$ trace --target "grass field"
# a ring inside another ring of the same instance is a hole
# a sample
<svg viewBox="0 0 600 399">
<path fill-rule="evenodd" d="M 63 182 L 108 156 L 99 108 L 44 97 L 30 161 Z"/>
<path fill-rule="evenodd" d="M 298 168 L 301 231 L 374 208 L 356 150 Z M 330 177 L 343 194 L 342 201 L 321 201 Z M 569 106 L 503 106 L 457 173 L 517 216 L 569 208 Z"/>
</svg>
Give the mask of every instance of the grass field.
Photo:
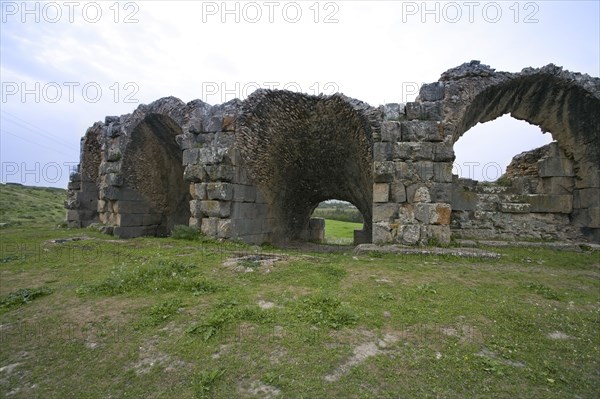
<svg viewBox="0 0 600 399">
<path fill-rule="evenodd" d="M 353 244 L 354 230 L 362 229 L 363 225 L 362 223 L 358 223 L 346 222 L 334 220 L 326 219 L 325 222 L 325 239 L 327 244 L 349 245 Z"/>
<path fill-rule="evenodd" d="M 503 256 L 498 260 L 449 256 L 353 254 L 351 249 L 338 253 L 292 250 L 215 242 L 199 236 L 192 240 L 145 238 L 120 240 L 89 229 L 58 228 L 55 219 L 41 225 L 13 224 L 0 229 L 0 397 L 21 398 L 560 398 L 597 398 L 600 394 L 600 255 L 591 251 L 572 252 L 538 248 L 492 248 Z M 28 213 L 33 219 L 14 216 L 23 209 L 5 207 L 5 186 L 1 186 L 2 222 L 9 220 L 44 220 L 43 211 L 58 205 L 43 192 Z"/>
</svg>

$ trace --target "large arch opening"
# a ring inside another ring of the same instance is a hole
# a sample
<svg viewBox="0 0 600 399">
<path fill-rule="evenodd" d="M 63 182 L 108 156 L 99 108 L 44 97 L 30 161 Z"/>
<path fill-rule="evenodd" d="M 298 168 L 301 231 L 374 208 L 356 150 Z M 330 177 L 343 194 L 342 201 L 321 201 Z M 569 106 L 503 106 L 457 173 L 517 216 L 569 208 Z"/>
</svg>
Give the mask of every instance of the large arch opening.
<svg viewBox="0 0 600 399">
<path fill-rule="evenodd" d="M 506 114 L 494 120 L 483 123 L 479 123 L 463 134 L 454 144 L 455 160 L 453 166 L 453 173 L 459 177 L 482 182 L 493 182 L 505 176 L 508 167 L 516 156 L 544 146 L 552 142 L 552 136 L 544 133 L 539 127 L 517 119 Z"/>
<path fill-rule="evenodd" d="M 158 114 L 149 114 L 132 130 L 131 139 L 123 158 L 122 174 L 124 178 L 124 186 L 134 190 L 139 193 L 155 215 L 160 215 L 160 222 L 157 227 L 157 235 L 168 235 L 175 225 L 188 225 L 190 216 L 190 200 L 189 185 L 183 178 L 184 168 L 182 164 L 182 152 L 175 140 L 176 136 L 182 133 L 181 128 L 169 117 Z"/>
<path fill-rule="evenodd" d="M 567 79 L 556 73 L 523 73 L 523 74 L 492 85 L 482 90 L 468 103 L 455 121 L 453 143 L 457 142 L 462 135 L 478 123 L 488 122 L 506 114 L 537 126 L 544 132 L 549 132 L 555 142 L 542 147 L 539 152 L 531 151 L 533 159 L 539 168 L 537 187 L 526 186 L 527 179 L 521 179 L 518 188 L 532 195 L 530 204 L 499 204 L 507 212 L 511 212 L 515 215 L 530 212 L 534 217 L 568 215 L 567 225 L 577 229 L 582 235 L 597 241 L 600 233 L 600 223 L 598 198 L 600 175 L 598 168 L 600 161 L 600 148 L 597 144 L 600 137 L 600 99 L 594 90 L 585 88 L 573 79 Z"/>
<path fill-rule="evenodd" d="M 600 132 L 600 116 L 597 110 L 600 105 L 600 100 L 572 82 L 550 74 L 537 74 L 521 76 L 487 88 L 480 92 L 467 107 L 457 124 L 453 139 L 454 144 L 466 132 L 478 123 L 488 122 L 506 114 L 537 126 L 544 132 L 549 132 L 567 156 L 575 160 L 577 171 L 589 166 L 596 168 L 600 161 L 600 148 L 596 145 Z M 582 174 L 578 174 L 579 179 L 586 179 Z"/>
<path fill-rule="evenodd" d="M 373 131 L 378 128 L 377 110 L 364 103 L 338 94 L 331 96 L 313 96 L 286 91 L 258 90 L 245 101 L 238 126 L 240 132 L 238 145 L 254 180 L 261 188 L 270 206 L 270 214 L 274 230 L 273 237 L 281 241 L 306 239 L 311 215 L 316 207 L 322 202 L 333 198 L 354 204 L 359 210 L 365 222 L 364 235 L 371 241 L 372 205 L 372 141 Z"/>
</svg>

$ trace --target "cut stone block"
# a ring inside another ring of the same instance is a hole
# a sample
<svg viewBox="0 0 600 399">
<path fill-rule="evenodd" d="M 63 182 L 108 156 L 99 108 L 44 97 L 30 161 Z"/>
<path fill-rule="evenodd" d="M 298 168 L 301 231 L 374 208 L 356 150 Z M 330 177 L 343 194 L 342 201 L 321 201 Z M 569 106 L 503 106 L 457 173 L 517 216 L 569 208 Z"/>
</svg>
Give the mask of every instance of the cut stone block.
<svg viewBox="0 0 600 399">
<path fill-rule="evenodd" d="M 570 195 L 528 195 L 528 201 L 530 205 L 530 211 L 533 212 L 566 213 L 571 213 L 573 209 L 573 197 Z"/>
<path fill-rule="evenodd" d="M 389 199 L 390 185 L 386 183 L 375 183 L 373 186 L 373 201 L 376 203 L 385 203 L 389 202 Z"/>
<path fill-rule="evenodd" d="M 398 121 L 383 121 L 381 125 L 381 142 L 397 142 L 402 141 L 401 132 L 401 123 Z"/>
<path fill-rule="evenodd" d="M 225 218 L 230 216 L 231 212 L 231 202 L 226 201 L 204 200 L 206 201 L 201 201 L 200 205 L 201 213 L 209 217 Z"/>
</svg>

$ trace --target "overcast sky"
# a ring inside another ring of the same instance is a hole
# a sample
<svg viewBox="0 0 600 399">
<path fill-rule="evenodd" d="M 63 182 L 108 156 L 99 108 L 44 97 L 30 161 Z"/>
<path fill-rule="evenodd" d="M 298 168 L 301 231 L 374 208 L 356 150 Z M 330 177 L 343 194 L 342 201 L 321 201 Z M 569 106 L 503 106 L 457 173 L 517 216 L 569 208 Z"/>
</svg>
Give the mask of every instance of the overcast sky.
<svg viewBox="0 0 600 399">
<path fill-rule="evenodd" d="M 598 1 L 459 1 L 455 2 L 365 1 L 311 1 L 203 2 L 147 1 L 125 2 L 42 2 L 2 1 L 1 48 L 1 180 L 32 185 L 66 187 L 70 168 L 79 161 L 79 143 L 87 128 L 107 115 L 131 113 L 138 105 L 171 95 L 187 102 L 198 98 L 212 104 L 248 96 L 257 86 L 289 89 L 314 94 L 340 92 L 375 105 L 413 100 L 419 84 L 437 81 L 443 71 L 475 59 L 500 71 L 516 72 L 528 66 L 538 67 L 552 63 L 574 71 L 600 76 L 600 10 Z M 550 134 L 542 135 L 539 128 L 506 116 L 472 129 L 456 145 L 457 159 L 455 171 L 477 179 L 496 179 L 515 154 L 550 142 Z"/>
</svg>

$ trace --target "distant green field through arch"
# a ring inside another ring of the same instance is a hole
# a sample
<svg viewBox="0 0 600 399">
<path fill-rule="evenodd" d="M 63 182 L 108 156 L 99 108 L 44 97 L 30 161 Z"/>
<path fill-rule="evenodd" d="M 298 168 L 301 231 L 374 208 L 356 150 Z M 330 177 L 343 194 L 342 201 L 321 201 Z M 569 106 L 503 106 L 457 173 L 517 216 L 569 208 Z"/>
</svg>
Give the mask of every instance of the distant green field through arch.
<svg viewBox="0 0 600 399">
<path fill-rule="evenodd" d="M 363 228 L 363 219 L 359 210 L 352 204 L 344 201 L 332 200 L 321 202 L 313 212 L 312 217 L 319 217 L 325 219 L 325 241 L 327 244 L 346 245 L 353 245 L 354 230 L 359 230 Z"/>
</svg>

